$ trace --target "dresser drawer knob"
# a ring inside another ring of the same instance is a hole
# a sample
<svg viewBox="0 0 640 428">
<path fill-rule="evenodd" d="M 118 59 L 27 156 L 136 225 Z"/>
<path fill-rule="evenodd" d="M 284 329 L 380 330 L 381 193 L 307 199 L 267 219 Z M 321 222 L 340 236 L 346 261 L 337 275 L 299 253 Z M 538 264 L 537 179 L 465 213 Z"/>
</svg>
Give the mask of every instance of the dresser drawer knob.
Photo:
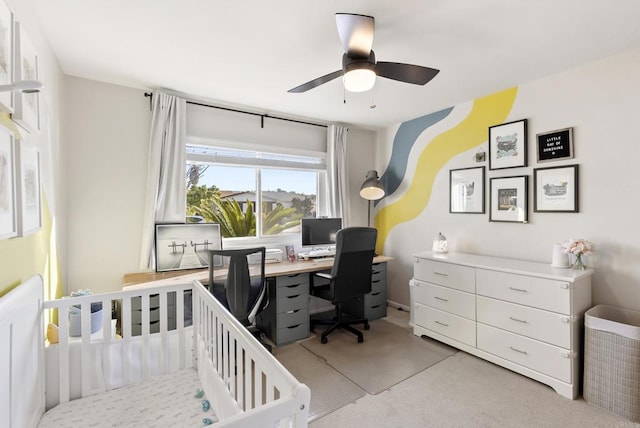
<svg viewBox="0 0 640 428">
<path fill-rule="evenodd" d="M 524 355 L 528 355 L 529 354 L 525 351 L 512 347 L 510 347 L 510 349 L 516 352 Z"/>
<path fill-rule="evenodd" d="M 520 292 L 521 293 L 525 293 L 529 291 L 525 289 L 523 289 L 513 287 L 509 287 L 512 291 Z"/>
<path fill-rule="evenodd" d="M 523 323 L 523 324 L 527 324 L 528 322 L 525 320 L 518 319 L 513 317 L 508 317 L 512 320 L 516 322 Z"/>
<path fill-rule="evenodd" d="M 434 299 L 444 302 L 448 302 L 448 299 L 442 298 L 438 296 L 434 296 Z"/>
<path fill-rule="evenodd" d="M 570 323 L 570 321 L 571 321 L 569 317 L 563 317 L 560 319 L 562 323 Z"/>
</svg>

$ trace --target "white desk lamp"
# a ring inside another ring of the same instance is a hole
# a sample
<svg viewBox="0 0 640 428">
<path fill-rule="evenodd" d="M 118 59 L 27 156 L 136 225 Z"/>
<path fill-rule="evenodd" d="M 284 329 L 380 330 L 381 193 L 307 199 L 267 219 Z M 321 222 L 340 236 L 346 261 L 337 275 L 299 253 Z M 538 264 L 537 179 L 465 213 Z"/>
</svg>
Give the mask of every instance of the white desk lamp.
<svg viewBox="0 0 640 428">
<path fill-rule="evenodd" d="M 377 171 L 373 170 L 369 170 L 366 174 L 365 180 L 361 187 L 360 192 L 360 196 L 364 199 L 368 200 L 368 225 L 371 226 L 371 201 L 378 200 L 385 196 L 385 191 L 383 186 L 379 179 Z"/>
</svg>

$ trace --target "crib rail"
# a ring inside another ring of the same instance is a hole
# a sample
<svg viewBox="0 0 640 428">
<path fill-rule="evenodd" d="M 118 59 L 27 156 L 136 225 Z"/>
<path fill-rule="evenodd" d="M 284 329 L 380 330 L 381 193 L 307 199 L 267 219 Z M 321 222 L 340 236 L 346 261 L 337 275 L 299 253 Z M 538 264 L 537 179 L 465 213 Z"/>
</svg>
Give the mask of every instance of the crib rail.
<svg viewBox="0 0 640 428">
<path fill-rule="evenodd" d="M 191 292 L 191 283 L 150 289 L 140 289 L 68 298 L 43 302 L 44 319 L 52 319 L 50 311 L 58 311 L 58 343 L 45 346 L 46 362 L 46 409 L 50 408 L 62 402 L 103 392 L 156 375 L 168 373 L 193 365 L 193 344 L 192 327 L 185 325 L 185 316 L 184 292 Z M 141 333 L 135 336 L 131 326 L 136 324 L 132 314 L 140 317 Z M 80 322 L 80 336 L 72 338 L 70 328 L 77 329 L 78 325 L 70 325 Z M 117 308 L 120 316 L 118 322 L 112 321 L 112 308 Z M 175 326 L 168 326 L 169 310 L 175 315 Z M 102 312 L 101 319 L 91 309 L 101 303 Z M 152 318 L 156 320 L 158 333 L 150 334 L 150 326 L 154 324 Z M 159 305 L 152 311 L 150 300 L 159 298 Z M 167 304 L 169 297 L 176 303 L 172 306 Z M 120 334 L 116 335 L 116 327 Z"/>
<path fill-rule="evenodd" d="M 279 426 L 306 427 L 307 423 L 310 399 L 310 389 L 298 381 L 204 288 L 200 282 L 194 280 L 193 291 L 194 331 L 198 358 L 197 363 L 201 382 L 220 420 L 216 426 L 225 427 L 238 427 Z"/>
</svg>

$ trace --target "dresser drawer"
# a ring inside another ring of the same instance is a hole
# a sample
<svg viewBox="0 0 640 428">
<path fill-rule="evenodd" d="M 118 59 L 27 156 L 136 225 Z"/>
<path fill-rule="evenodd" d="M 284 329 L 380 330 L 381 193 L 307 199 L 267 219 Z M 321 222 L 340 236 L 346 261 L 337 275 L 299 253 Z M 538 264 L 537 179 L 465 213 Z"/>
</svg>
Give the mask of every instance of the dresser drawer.
<svg viewBox="0 0 640 428">
<path fill-rule="evenodd" d="M 476 282 L 477 294 L 533 307 L 570 315 L 571 311 L 570 296 L 570 287 L 568 282 L 547 279 L 523 275 L 519 275 L 482 269 L 477 269 L 476 276 Z"/>
<path fill-rule="evenodd" d="M 572 368 L 573 358 L 569 351 L 544 343 L 482 324 L 477 324 L 477 338 L 478 348 L 485 351 L 520 365 L 537 371 L 567 383 L 572 383 Z"/>
<path fill-rule="evenodd" d="M 471 267 L 458 265 L 447 263 L 434 261 L 426 259 L 416 258 L 414 265 L 414 277 L 419 280 L 453 288 L 472 293 L 475 293 L 475 269 Z"/>
<path fill-rule="evenodd" d="M 426 283 L 419 281 L 414 281 L 415 285 L 414 292 L 415 302 L 422 304 L 469 319 L 475 320 L 476 316 L 476 310 L 475 295 L 445 287 Z"/>
<path fill-rule="evenodd" d="M 557 346 L 569 349 L 571 345 L 571 320 L 569 316 L 541 310 L 485 297 L 477 296 L 477 320 L 482 323 L 490 325 L 551 344 Z"/>
<path fill-rule="evenodd" d="M 309 284 L 309 273 L 297 273 L 299 274 L 285 275 L 276 277 L 276 284 L 278 288 L 285 286 L 300 284 Z"/>
<path fill-rule="evenodd" d="M 371 292 L 382 292 L 386 294 L 386 281 L 378 278 L 379 279 L 373 279 L 372 282 L 372 286 L 371 284 L 372 289 Z"/>
<path fill-rule="evenodd" d="M 419 304 L 415 304 L 416 313 L 414 319 L 415 324 L 443 335 L 473 347 L 476 347 L 476 322 L 445 312 Z"/>
<path fill-rule="evenodd" d="M 278 297 L 278 303 L 277 312 L 281 313 L 298 309 L 304 308 L 308 308 L 308 303 L 309 297 L 307 293 L 299 294 L 284 297 Z"/>
<path fill-rule="evenodd" d="M 374 281 L 378 279 L 385 280 L 386 278 L 386 263 L 378 263 L 372 265 L 372 280 L 375 280 Z"/>
</svg>

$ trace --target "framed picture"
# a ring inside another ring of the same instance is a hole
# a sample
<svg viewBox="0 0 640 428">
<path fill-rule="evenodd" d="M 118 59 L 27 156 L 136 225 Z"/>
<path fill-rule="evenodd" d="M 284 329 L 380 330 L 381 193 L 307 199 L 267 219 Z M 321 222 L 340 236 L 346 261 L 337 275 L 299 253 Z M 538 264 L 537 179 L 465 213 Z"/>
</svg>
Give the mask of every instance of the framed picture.
<svg viewBox="0 0 640 428">
<path fill-rule="evenodd" d="M 485 166 L 477 167 L 450 170 L 450 213 L 470 213 L 481 214 L 485 213 L 484 183 L 485 177 Z"/>
<path fill-rule="evenodd" d="M 11 10 L 5 1 L 0 0 L 0 85 L 9 85 L 13 83 L 13 45 L 14 37 L 13 14 Z M 13 112 L 13 91 L 0 92 L 0 111 L 11 113 Z"/>
<path fill-rule="evenodd" d="M 155 238 L 156 272 L 207 268 L 209 264 L 209 255 L 208 250 L 222 249 L 222 237 L 219 223 L 181 223 L 179 224 L 156 224 Z M 217 257 L 214 261 L 214 265 L 222 266 L 222 257 Z"/>
<path fill-rule="evenodd" d="M 18 236 L 25 236 L 42 228 L 41 205 L 40 159 L 38 150 L 34 147 L 22 142 L 16 145 L 16 158 L 18 183 L 17 186 L 17 203 L 20 213 L 18 217 Z"/>
<path fill-rule="evenodd" d="M 489 170 L 509 168 L 522 167 L 527 166 L 527 119 L 521 120 L 493 126 L 489 127 L 489 135 L 488 139 L 489 143 Z"/>
<path fill-rule="evenodd" d="M 16 21 L 14 24 L 15 30 L 15 81 L 26 80 L 39 80 L 38 61 L 38 56 L 32 43 L 20 23 Z M 39 102 L 39 96 L 37 92 L 30 93 L 26 92 L 20 93 L 15 91 L 15 103 L 13 117 L 14 121 L 26 130 L 32 133 L 38 132 L 40 127 Z"/>
<path fill-rule="evenodd" d="M 534 206 L 534 212 L 578 212 L 578 165 L 563 166 L 534 169 L 534 189 L 535 193 Z"/>
<path fill-rule="evenodd" d="M 15 149 L 13 135 L 4 128 L 0 127 L 0 239 L 9 238 L 17 235 L 17 222 L 15 168 Z"/>
<path fill-rule="evenodd" d="M 537 141 L 537 162 L 543 162 L 552 161 L 560 159 L 568 159 L 573 158 L 573 145 L 572 128 L 566 128 L 544 133 L 540 133 L 536 135 Z"/>
<path fill-rule="evenodd" d="M 501 177 L 491 178 L 490 183 L 490 212 L 489 221 L 498 222 L 513 222 L 526 223 L 528 220 L 528 176 L 514 176 L 512 177 Z"/>
</svg>

